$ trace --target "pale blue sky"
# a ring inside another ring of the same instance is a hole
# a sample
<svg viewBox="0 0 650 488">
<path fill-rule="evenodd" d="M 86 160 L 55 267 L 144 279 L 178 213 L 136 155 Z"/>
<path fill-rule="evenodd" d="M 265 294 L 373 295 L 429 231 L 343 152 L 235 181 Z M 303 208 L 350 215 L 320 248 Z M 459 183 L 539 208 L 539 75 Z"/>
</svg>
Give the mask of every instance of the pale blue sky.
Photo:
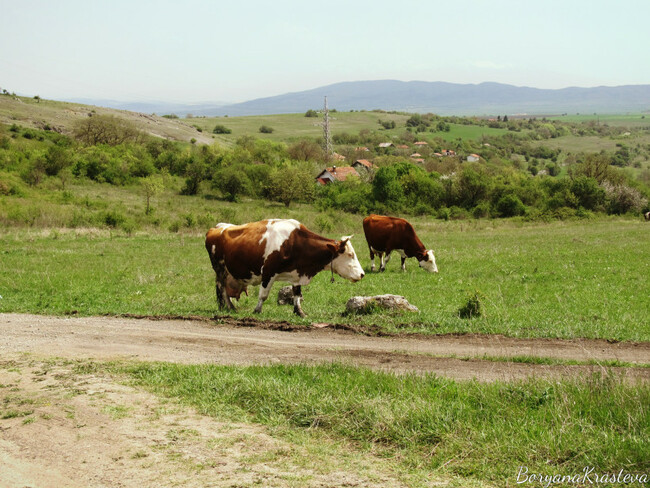
<svg viewBox="0 0 650 488">
<path fill-rule="evenodd" d="M 0 0 L 0 87 L 28 96 L 58 99 L 86 97 L 122 100 L 207 101 L 235 102 L 314 88 L 341 81 L 390 79 L 474 83 L 489 81 L 541 88 L 584 87 L 650 83 L 650 0 L 432 0 L 370 1 L 336 0 L 215 1 L 199 0 Z"/>
</svg>

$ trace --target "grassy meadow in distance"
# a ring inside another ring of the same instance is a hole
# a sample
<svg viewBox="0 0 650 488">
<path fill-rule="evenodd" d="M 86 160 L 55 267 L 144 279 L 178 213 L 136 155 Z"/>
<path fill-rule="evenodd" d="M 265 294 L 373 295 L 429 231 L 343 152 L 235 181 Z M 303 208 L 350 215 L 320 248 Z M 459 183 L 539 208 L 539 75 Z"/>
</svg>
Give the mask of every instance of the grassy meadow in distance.
<svg viewBox="0 0 650 488">
<path fill-rule="evenodd" d="M 264 125 L 273 129 L 271 134 L 263 134 L 263 138 L 276 141 L 292 141 L 307 137 L 320 137 L 322 133 L 322 117 L 306 117 L 302 114 L 278 114 L 280 115 L 194 118 L 185 121 L 200 128 L 206 133 L 211 134 L 216 125 L 222 125 L 231 130 L 232 134 L 213 134 L 215 140 L 222 144 L 231 145 L 241 136 L 255 134 L 259 135 L 259 128 Z M 330 126 L 333 135 L 341 133 L 357 134 L 362 130 L 371 128 L 380 132 L 389 140 L 404 133 L 404 123 L 411 116 L 403 113 L 393 113 L 365 111 L 331 113 Z M 484 126 L 477 126 L 457 124 L 450 124 L 450 132 L 420 133 L 419 138 L 425 140 L 434 135 L 449 141 L 460 139 L 478 139 L 483 135 L 502 135 L 508 133 L 508 129 L 491 128 Z M 393 129 L 383 129 L 378 120 L 387 121 L 395 121 L 397 127 Z"/>
<path fill-rule="evenodd" d="M 600 338 L 637 341 L 650 341 L 648 310 L 650 262 L 647 256 L 648 224 L 638 220 L 612 219 L 543 223 L 525 223 L 513 221 L 478 221 L 446 222 L 424 218 L 411 219 L 425 246 L 434 248 L 440 272 L 432 275 L 418 268 L 416 260 L 407 259 L 407 272 L 400 271 L 398 254 L 393 256 L 385 273 L 372 273 L 360 217 L 345 214 L 331 216 L 336 228 L 322 233 L 334 238 L 354 232 L 353 244 L 367 276 L 355 285 L 338 277 L 332 285 L 329 273 L 322 272 L 303 290 L 306 321 L 293 315 L 292 308 L 274 303 L 282 283 L 276 283 L 259 318 L 300 322 L 352 322 L 378 325 L 390 331 L 412 331 L 428 333 L 497 333 L 518 337 Z M 213 316 L 218 313 L 214 289 L 214 275 L 203 243 L 204 233 L 137 233 L 130 237 L 120 232 L 72 230 L 45 230 L 41 232 L 13 229 L 0 235 L 0 310 L 4 312 L 27 312 L 45 314 L 160 314 Z M 417 313 L 344 316 L 345 304 L 352 295 L 401 294 L 421 310 Z M 236 316 L 253 315 L 258 289 L 254 287 L 240 300 Z M 484 315 L 469 319 L 459 318 L 459 309 L 475 296 L 479 298 Z M 288 213 L 313 228 L 320 214 L 305 206 L 292 208 Z M 251 209 L 247 215 L 263 218 Z"/>
</svg>

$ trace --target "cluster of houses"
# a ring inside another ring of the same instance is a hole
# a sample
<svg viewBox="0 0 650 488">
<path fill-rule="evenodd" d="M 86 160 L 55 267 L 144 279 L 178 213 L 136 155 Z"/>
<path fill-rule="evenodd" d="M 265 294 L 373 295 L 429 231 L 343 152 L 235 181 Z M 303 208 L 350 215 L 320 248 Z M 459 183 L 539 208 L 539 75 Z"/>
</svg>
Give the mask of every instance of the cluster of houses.
<svg viewBox="0 0 650 488">
<path fill-rule="evenodd" d="M 337 181 L 345 181 L 348 177 L 353 176 L 359 177 L 362 173 L 366 173 L 376 168 L 374 164 L 366 159 L 358 159 L 350 166 L 333 166 L 325 169 L 316 176 L 316 181 L 320 184 L 325 185 Z M 456 151 L 444 149 L 441 153 L 437 152 L 433 155 L 439 157 L 452 156 L 456 156 Z M 425 161 L 420 154 L 416 152 L 409 156 L 413 161 L 422 163 Z M 467 162 L 476 162 L 480 160 L 480 156 L 476 154 L 470 154 L 467 158 Z M 391 142 L 379 143 L 379 148 L 388 148 L 394 146 Z M 369 152 L 368 147 L 357 147 L 356 152 Z M 338 161 L 345 161 L 344 157 L 335 153 L 333 158 Z M 414 142 L 414 146 L 425 146 L 429 143 L 422 141 Z M 409 145 L 398 145 L 396 149 L 409 149 Z"/>
</svg>

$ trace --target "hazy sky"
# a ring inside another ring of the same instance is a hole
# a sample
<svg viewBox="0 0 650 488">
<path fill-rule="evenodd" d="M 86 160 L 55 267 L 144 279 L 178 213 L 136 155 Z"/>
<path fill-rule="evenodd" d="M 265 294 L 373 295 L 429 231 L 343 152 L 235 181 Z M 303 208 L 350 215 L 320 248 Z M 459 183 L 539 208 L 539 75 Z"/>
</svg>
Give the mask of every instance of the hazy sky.
<svg viewBox="0 0 650 488">
<path fill-rule="evenodd" d="M 583 87 L 650 83 L 650 0 L 368 0 L 286 0 L 264 1 L 242 0 L 0 0 L 0 87 L 22 95 L 56 99 L 87 97 L 122 100 L 209 101 L 235 102 L 305 90 L 337 82 L 388 79 L 477 83 L 489 81 L 542 88 Z"/>
</svg>

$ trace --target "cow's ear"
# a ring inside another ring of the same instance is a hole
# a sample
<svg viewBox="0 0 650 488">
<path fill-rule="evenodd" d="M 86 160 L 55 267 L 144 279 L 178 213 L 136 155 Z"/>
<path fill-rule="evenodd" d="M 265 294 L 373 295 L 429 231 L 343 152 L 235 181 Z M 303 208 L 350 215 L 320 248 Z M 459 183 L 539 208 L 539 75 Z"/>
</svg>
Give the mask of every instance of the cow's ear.
<svg viewBox="0 0 650 488">
<path fill-rule="evenodd" d="M 347 244 L 353 236 L 351 235 L 349 236 L 344 236 L 342 237 L 340 242 L 339 243 L 339 253 L 344 253 L 346 248 Z"/>
<path fill-rule="evenodd" d="M 328 243 L 327 245 L 327 249 L 328 249 L 332 256 L 335 256 L 338 252 L 339 254 L 339 246 L 331 243 Z"/>
</svg>

